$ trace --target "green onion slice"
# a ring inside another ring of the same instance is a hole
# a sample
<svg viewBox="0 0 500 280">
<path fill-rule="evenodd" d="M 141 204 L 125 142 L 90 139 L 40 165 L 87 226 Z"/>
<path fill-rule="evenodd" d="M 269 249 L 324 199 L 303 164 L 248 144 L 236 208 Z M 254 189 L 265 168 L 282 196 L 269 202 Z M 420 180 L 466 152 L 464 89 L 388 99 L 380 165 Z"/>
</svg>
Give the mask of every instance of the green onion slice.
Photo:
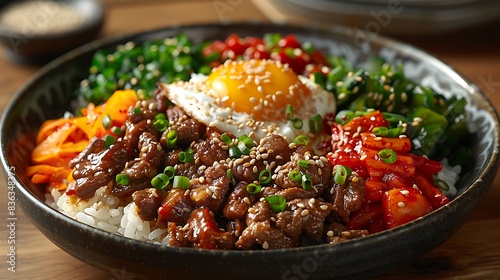
<svg viewBox="0 0 500 280">
<path fill-rule="evenodd" d="M 112 124 L 112 121 L 110 116 L 108 115 L 110 114 L 107 114 L 103 116 L 102 123 L 103 126 L 106 130 L 111 128 Z"/>
<path fill-rule="evenodd" d="M 289 178 L 293 181 L 300 181 L 302 176 L 301 172 L 299 170 L 295 169 L 291 171 L 290 171 L 288 175 Z"/>
<path fill-rule="evenodd" d="M 115 180 L 116 183 L 121 185 L 125 185 L 129 183 L 129 178 L 127 174 L 123 174 L 121 173 L 116 175 Z"/>
<path fill-rule="evenodd" d="M 449 191 L 450 187 L 447 182 L 446 182 L 443 180 L 439 179 L 435 179 L 434 181 L 434 185 L 439 189 L 442 191 Z"/>
<path fill-rule="evenodd" d="M 232 143 L 232 139 L 225 133 L 224 133 L 220 136 L 221 138 L 227 146 L 228 145 Z"/>
<path fill-rule="evenodd" d="M 285 116 L 286 120 L 292 120 L 293 118 L 293 108 L 291 104 L 287 104 L 285 108 Z"/>
<path fill-rule="evenodd" d="M 296 129 L 298 129 L 296 130 L 302 129 L 303 125 L 303 121 L 301 119 L 297 118 L 293 118 L 292 122 L 292 126 Z"/>
<path fill-rule="evenodd" d="M 226 172 L 226 174 L 229 179 L 233 179 L 234 178 L 232 174 L 230 169 L 229 168 Z"/>
<path fill-rule="evenodd" d="M 307 191 L 307 190 L 311 190 L 313 186 L 312 180 L 309 174 L 303 174 L 301 177 L 302 184 L 302 188 Z"/>
<path fill-rule="evenodd" d="M 155 119 L 153 123 L 153 125 L 158 131 L 163 132 L 167 129 L 169 125 L 169 121 L 165 119 Z"/>
<path fill-rule="evenodd" d="M 111 132 L 116 135 L 121 135 L 122 133 L 122 132 L 121 128 L 117 127 L 118 126 L 114 126 L 111 128 Z"/>
<path fill-rule="evenodd" d="M 142 112 L 141 108 L 134 108 L 133 111 L 134 114 L 141 114 Z"/>
<path fill-rule="evenodd" d="M 294 139 L 294 143 L 300 145 L 308 145 L 309 141 L 309 138 L 305 135 L 299 135 Z"/>
<path fill-rule="evenodd" d="M 151 183 L 151 185 L 155 188 L 159 190 L 162 190 L 166 188 L 170 181 L 170 180 L 166 174 L 162 173 L 159 174 L 152 178 Z"/>
<path fill-rule="evenodd" d="M 299 166 L 303 168 L 308 168 L 309 164 L 309 161 L 307 160 L 299 160 L 298 163 Z"/>
<path fill-rule="evenodd" d="M 229 157 L 233 159 L 238 158 L 240 158 L 242 154 L 242 153 L 238 147 L 236 146 L 231 146 L 231 148 L 230 146 L 228 150 L 229 156 Z"/>
<path fill-rule="evenodd" d="M 310 131 L 315 134 L 321 132 L 323 129 L 323 122 L 322 118 L 320 114 L 318 114 L 314 116 L 309 120 Z"/>
<path fill-rule="evenodd" d="M 258 184 L 251 183 L 247 185 L 246 189 L 249 194 L 254 194 L 252 195 L 260 193 L 261 189 L 261 186 Z"/>
<path fill-rule="evenodd" d="M 390 164 L 395 162 L 397 159 L 397 155 L 392 149 L 388 148 L 380 150 L 378 154 L 381 160 L 386 163 Z"/>
<path fill-rule="evenodd" d="M 115 143 L 116 139 L 115 137 L 109 134 L 108 134 L 104 136 L 105 146 L 107 148 L 108 148 Z"/>
<path fill-rule="evenodd" d="M 270 207 L 273 212 L 281 212 L 285 210 L 286 208 L 286 200 L 283 196 L 277 195 L 271 195 L 264 198 L 269 203 Z"/>
<path fill-rule="evenodd" d="M 170 180 L 174 178 L 176 171 L 174 167 L 172 166 L 169 166 L 165 167 L 165 168 L 163 172 Z"/>
<path fill-rule="evenodd" d="M 389 133 L 389 129 L 386 127 L 376 127 L 372 129 L 372 133 L 376 135 L 377 136 L 387 136 Z"/>
<path fill-rule="evenodd" d="M 172 130 L 168 132 L 166 136 L 167 147 L 169 148 L 173 148 L 176 144 L 177 142 L 178 132 L 176 130 Z"/>
<path fill-rule="evenodd" d="M 334 180 L 337 184 L 341 185 L 345 184 L 346 181 L 348 176 L 352 173 L 352 171 L 349 167 L 342 165 L 336 165 L 335 170 Z"/>
<path fill-rule="evenodd" d="M 194 161 L 194 154 L 192 152 L 188 151 L 181 151 L 178 156 L 179 161 L 183 162 L 184 163 L 190 163 Z"/>
<path fill-rule="evenodd" d="M 188 177 L 184 176 L 176 175 L 178 176 L 174 176 L 173 184 L 173 188 L 188 189 L 190 186 L 190 180 Z"/>
<path fill-rule="evenodd" d="M 160 120 L 165 120 L 167 119 L 165 114 L 163 113 L 158 113 L 157 116 L 156 114 L 154 119 L 157 120 L 162 119 Z"/>
<path fill-rule="evenodd" d="M 270 183 L 272 178 L 271 177 L 272 174 L 270 170 L 266 169 L 263 169 L 259 174 L 259 183 L 263 185 Z"/>
</svg>

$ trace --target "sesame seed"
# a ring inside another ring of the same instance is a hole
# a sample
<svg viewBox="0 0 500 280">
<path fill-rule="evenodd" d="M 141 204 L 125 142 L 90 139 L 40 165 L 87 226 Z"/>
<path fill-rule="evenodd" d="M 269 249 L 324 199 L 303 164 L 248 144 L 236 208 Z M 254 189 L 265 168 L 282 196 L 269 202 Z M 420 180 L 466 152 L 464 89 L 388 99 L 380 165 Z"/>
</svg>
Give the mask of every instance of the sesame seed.
<svg viewBox="0 0 500 280">
<path fill-rule="evenodd" d="M 407 190 L 401 190 L 400 193 L 404 195 L 409 195 L 409 191 Z"/>
<path fill-rule="evenodd" d="M 263 249 L 269 249 L 269 245 L 267 241 L 263 241 L 265 242 L 262 244 Z"/>
<path fill-rule="evenodd" d="M 334 236 L 334 232 L 331 230 L 330 229 L 327 233 L 328 238 L 329 237 L 333 237 Z"/>
<path fill-rule="evenodd" d="M 398 207 L 403 208 L 406 206 L 404 202 L 398 202 Z"/>
<path fill-rule="evenodd" d="M 307 216 L 308 214 L 309 216 L 309 210 L 305 209 L 301 212 L 300 216 L 301 215 L 303 217 Z"/>
<path fill-rule="evenodd" d="M 327 210 L 329 208 L 328 205 L 324 204 L 320 206 L 320 209 L 325 210 Z"/>
<path fill-rule="evenodd" d="M 243 200 L 243 202 L 247 204 L 251 204 L 251 203 L 248 197 L 244 197 Z"/>
</svg>

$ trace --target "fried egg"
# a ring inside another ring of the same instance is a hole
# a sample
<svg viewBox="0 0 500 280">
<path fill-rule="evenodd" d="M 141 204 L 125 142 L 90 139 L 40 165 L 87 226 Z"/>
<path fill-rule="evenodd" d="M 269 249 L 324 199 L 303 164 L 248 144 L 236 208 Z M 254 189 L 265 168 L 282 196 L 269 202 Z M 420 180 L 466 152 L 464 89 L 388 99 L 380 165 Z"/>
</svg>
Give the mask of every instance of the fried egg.
<svg viewBox="0 0 500 280">
<path fill-rule="evenodd" d="M 167 95 L 173 103 L 183 108 L 187 114 L 208 126 L 215 127 L 222 132 L 230 132 L 237 136 L 245 134 L 258 141 L 270 133 L 276 133 L 282 135 L 291 143 L 298 135 L 306 135 L 311 138 L 315 138 L 308 121 L 314 116 L 319 114 L 322 118 L 328 113 L 335 113 L 335 100 L 333 95 L 311 80 L 304 76 L 295 74 L 291 68 L 273 60 L 248 60 L 246 61 L 229 61 L 212 70 L 211 75 L 194 74 L 189 81 L 162 85 Z M 294 126 L 290 118 L 290 112 L 287 107 L 292 109 L 294 119 L 302 120 L 302 127 Z"/>
</svg>

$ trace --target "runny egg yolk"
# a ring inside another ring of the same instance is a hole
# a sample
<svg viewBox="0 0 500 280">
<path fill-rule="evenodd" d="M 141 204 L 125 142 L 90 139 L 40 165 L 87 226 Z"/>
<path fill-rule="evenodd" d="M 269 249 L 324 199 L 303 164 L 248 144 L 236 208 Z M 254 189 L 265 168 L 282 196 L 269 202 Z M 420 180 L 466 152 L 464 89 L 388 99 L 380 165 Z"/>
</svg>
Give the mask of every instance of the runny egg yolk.
<svg viewBox="0 0 500 280">
<path fill-rule="evenodd" d="M 287 105 L 290 104 L 294 109 L 299 108 L 310 98 L 311 94 L 310 90 L 302 83 L 292 69 L 287 66 L 272 60 L 250 60 L 246 61 L 230 61 L 214 69 L 207 79 L 208 93 L 218 99 L 225 107 L 229 107 L 238 112 L 243 112 L 253 116 L 253 119 L 257 121 L 281 121 L 285 120 L 285 113 Z"/>
</svg>

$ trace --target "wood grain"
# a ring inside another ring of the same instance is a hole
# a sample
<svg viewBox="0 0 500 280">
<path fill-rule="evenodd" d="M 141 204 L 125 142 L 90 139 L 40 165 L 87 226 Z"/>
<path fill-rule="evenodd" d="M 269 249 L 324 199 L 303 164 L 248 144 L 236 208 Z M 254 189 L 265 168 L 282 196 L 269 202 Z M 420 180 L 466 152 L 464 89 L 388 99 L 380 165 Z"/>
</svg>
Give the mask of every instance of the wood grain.
<svg viewBox="0 0 500 280">
<path fill-rule="evenodd" d="M 500 279 L 500 200 L 500 176 L 498 174 L 488 195 L 475 210 L 461 230 L 443 245 L 413 262 L 376 279 Z M 270 21 L 274 19 L 297 20 L 277 11 L 269 17 L 269 11 L 261 12 L 256 4 L 262 1 L 218 1 L 229 5 L 226 10 L 217 10 L 212 0 L 169 1 L 103 0 L 109 13 L 101 36 L 113 36 L 172 25 L 209 22 L 232 21 Z M 16 239 L 16 273 L 8 272 L 6 263 L 8 248 L 7 240 L 9 232 L 5 225 L 7 217 L 6 183 L 4 174 L 0 174 L 0 260 L 0 279 L 68 279 L 68 272 L 72 279 L 118 279 L 115 276 L 88 265 L 74 258 L 54 245 L 33 226 L 21 211 L 17 210 Z M 451 65 L 472 82 L 481 87 L 496 108 L 500 109 L 500 51 L 500 36 L 495 36 L 498 24 L 490 25 L 444 36 L 425 38 L 401 38 L 435 55 Z M 40 67 L 16 64 L 5 57 L 0 57 L 0 107 L 2 111 L 16 90 L 24 84 Z M 0 46 L 1 53 L 5 50 Z"/>
</svg>

